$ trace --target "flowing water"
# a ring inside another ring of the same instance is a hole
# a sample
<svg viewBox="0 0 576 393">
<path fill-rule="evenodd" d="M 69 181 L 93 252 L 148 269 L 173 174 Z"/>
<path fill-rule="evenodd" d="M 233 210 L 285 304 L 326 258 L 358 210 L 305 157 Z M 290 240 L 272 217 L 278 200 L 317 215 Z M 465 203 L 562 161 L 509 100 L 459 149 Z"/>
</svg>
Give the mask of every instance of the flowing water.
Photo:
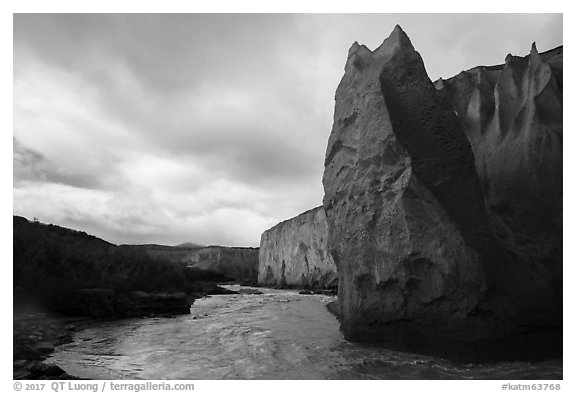
<svg viewBox="0 0 576 393">
<path fill-rule="evenodd" d="M 520 362 L 505 362 L 482 365 L 453 363 L 439 358 L 370 347 L 347 342 L 339 331 L 338 321 L 324 306 L 335 298 L 318 295 L 310 296 L 300 295 L 295 291 L 263 289 L 264 295 L 220 295 L 196 300 L 189 315 L 167 318 L 132 319 L 97 323 L 76 333 L 74 342 L 58 347 L 49 361 L 55 363 L 74 376 L 96 379 L 371 379 L 562 379 L 562 359 L 534 363 Z"/>
</svg>

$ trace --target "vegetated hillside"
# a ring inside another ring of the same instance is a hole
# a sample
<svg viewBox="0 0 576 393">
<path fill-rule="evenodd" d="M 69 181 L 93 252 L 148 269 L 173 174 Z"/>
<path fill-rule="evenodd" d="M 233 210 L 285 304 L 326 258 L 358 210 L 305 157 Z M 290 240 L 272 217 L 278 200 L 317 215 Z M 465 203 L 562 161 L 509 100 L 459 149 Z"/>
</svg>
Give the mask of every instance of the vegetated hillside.
<svg viewBox="0 0 576 393">
<path fill-rule="evenodd" d="M 196 268 L 208 272 L 214 272 L 235 281 L 247 284 L 256 284 L 258 276 L 259 252 L 258 248 L 244 247 L 228 247 L 211 245 L 211 246 L 203 248 L 191 256 L 190 267 Z"/>
<path fill-rule="evenodd" d="M 154 260 L 168 262 L 182 265 L 208 279 L 223 282 L 236 281 L 242 283 L 256 283 L 258 274 L 258 248 L 242 247 L 229 247 L 213 245 L 206 247 L 197 245 L 193 243 L 187 243 L 176 246 L 169 246 L 153 244 L 133 245 L 121 245 L 117 247 L 128 250 L 142 250 Z"/>
<path fill-rule="evenodd" d="M 208 278 L 203 276 L 201 272 L 181 265 L 152 259 L 147 253 L 140 249 L 119 247 L 91 235 L 63 227 L 32 222 L 22 217 L 13 216 L 13 245 L 14 286 L 18 294 L 24 293 L 35 299 L 41 299 L 44 304 L 57 309 L 64 305 L 61 301 L 81 289 L 96 288 L 107 288 L 119 293 L 126 293 L 132 291 L 159 292 L 185 292 L 196 297 L 215 287 L 214 283 L 207 283 Z"/>
<path fill-rule="evenodd" d="M 161 260 L 173 263 L 177 263 L 187 265 L 191 262 L 192 256 L 203 248 L 200 246 L 170 246 L 154 244 L 143 244 L 141 245 L 121 245 L 118 247 L 129 249 L 138 249 L 142 250 L 155 260 Z"/>
</svg>

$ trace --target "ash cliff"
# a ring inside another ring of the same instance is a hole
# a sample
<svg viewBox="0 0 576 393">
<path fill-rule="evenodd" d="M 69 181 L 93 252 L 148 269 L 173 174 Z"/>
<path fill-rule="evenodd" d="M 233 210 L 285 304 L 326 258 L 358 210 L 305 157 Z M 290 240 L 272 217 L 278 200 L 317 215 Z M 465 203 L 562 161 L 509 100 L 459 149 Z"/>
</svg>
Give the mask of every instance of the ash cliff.
<svg viewBox="0 0 576 393">
<path fill-rule="evenodd" d="M 426 73 L 423 61 L 400 26 L 374 51 L 356 43 L 350 48 L 344 75 L 336 91 L 334 123 L 327 147 L 323 180 L 325 194 L 323 203 L 328 225 L 328 248 L 338 269 L 341 329 L 348 339 L 383 342 L 392 347 L 458 356 L 473 353 L 489 357 L 532 356 L 524 349 L 529 342 L 538 350 L 561 351 L 562 297 L 561 233 L 562 213 L 562 50 L 541 57 L 534 47 L 527 58 L 508 57 L 504 66 L 477 68 L 433 85 Z"/>
<path fill-rule="evenodd" d="M 527 57 L 506 56 L 505 65 L 489 67 L 479 67 L 463 72 L 452 78 L 435 82 L 436 87 L 449 98 L 474 152 L 476 169 L 483 188 L 489 214 L 499 226 L 499 235 L 509 249 L 527 259 L 544 264 L 561 279 L 562 249 L 562 182 L 563 100 L 562 93 L 563 71 L 563 48 L 561 47 L 539 54 L 534 44 L 530 53 Z"/>
<path fill-rule="evenodd" d="M 331 289 L 337 287 L 337 276 L 335 264 L 327 248 L 328 230 L 325 214 L 322 206 L 305 212 L 289 220 L 280 223 L 263 233 L 261 237 L 258 274 L 258 282 L 262 285 L 280 287 L 293 287 L 315 289 Z"/>
</svg>

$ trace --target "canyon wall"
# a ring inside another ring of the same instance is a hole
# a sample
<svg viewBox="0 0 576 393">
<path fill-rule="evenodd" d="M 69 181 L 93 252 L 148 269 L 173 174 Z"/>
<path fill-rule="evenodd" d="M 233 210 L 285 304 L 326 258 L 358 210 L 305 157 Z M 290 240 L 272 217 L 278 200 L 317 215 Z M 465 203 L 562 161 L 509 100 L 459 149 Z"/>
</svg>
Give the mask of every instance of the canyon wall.
<svg viewBox="0 0 576 393">
<path fill-rule="evenodd" d="M 521 197 L 523 180 L 528 181 L 535 197 L 553 185 L 553 196 L 539 198 L 554 223 L 561 222 L 561 202 L 556 195 L 558 184 L 561 191 L 561 136 L 562 102 L 557 90 L 558 80 L 535 51 L 516 68 L 507 64 L 517 63 L 509 59 L 498 76 L 494 68 L 485 72 L 494 82 L 463 83 L 470 77 L 432 83 L 426 73 L 422 59 L 398 25 L 389 37 L 374 51 L 356 43 L 350 48 L 343 77 L 336 91 L 334 123 L 327 147 L 323 180 L 325 194 L 323 203 L 328 223 L 328 246 L 338 270 L 341 329 L 349 340 L 380 341 L 403 349 L 464 354 L 473 345 L 478 350 L 504 352 L 502 344 L 515 345 L 514 337 L 522 337 L 524 344 L 531 333 L 561 326 L 561 266 L 555 260 L 561 240 L 555 227 L 540 240 L 549 247 L 539 251 L 539 244 L 518 245 L 518 240 L 538 239 L 538 221 L 532 222 L 529 213 L 538 207 L 530 195 Z M 522 174 L 518 188 L 506 186 L 506 179 Z M 487 128 L 497 135 L 487 138 Z M 464 105 L 469 118 L 462 117 Z M 462 85 L 468 89 L 465 93 L 459 92 Z"/>
<path fill-rule="evenodd" d="M 259 252 L 258 248 L 229 247 L 215 246 L 203 248 L 192 255 L 189 262 L 189 266 L 200 269 L 215 272 L 242 282 L 252 283 L 256 283 L 258 278 Z"/>
<path fill-rule="evenodd" d="M 259 260 L 260 258 L 258 281 L 261 285 L 281 287 L 294 287 L 316 289 L 322 288 L 327 289 L 337 287 L 337 276 L 335 264 L 327 248 L 328 230 L 325 214 L 322 206 L 316 208 L 303 213 L 289 220 L 280 223 L 262 234 L 261 238 Z"/>
</svg>

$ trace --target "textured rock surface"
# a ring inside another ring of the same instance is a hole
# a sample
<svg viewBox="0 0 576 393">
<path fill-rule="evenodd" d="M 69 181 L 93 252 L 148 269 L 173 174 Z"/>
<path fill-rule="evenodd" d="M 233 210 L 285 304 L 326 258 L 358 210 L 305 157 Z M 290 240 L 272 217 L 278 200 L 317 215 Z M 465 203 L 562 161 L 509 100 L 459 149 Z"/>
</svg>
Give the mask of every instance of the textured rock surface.
<svg viewBox="0 0 576 393">
<path fill-rule="evenodd" d="M 530 54 L 525 57 L 507 56 L 504 65 L 488 67 L 477 67 L 444 81 L 436 81 L 437 88 L 449 97 L 474 151 L 477 172 L 481 180 L 490 214 L 500 226 L 499 234 L 508 248 L 526 259 L 533 259 L 535 263 L 542 263 L 556 274 L 557 278 L 561 282 L 562 254 L 562 133 L 563 105 L 562 93 L 563 71 L 563 47 L 539 54 L 534 44 Z"/>
<path fill-rule="evenodd" d="M 237 280 L 256 283 L 258 276 L 259 252 L 258 248 L 225 247 L 217 246 L 211 246 L 201 249 L 192 255 L 189 264 L 191 266 L 200 269 L 215 272 Z"/>
<path fill-rule="evenodd" d="M 58 345 L 66 344 L 72 341 L 72 331 L 77 329 L 76 325 L 69 325 L 70 320 L 41 313 L 15 315 L 13 319 L 13 378 L 30 380 L 43 379 L 78 379 L 69 375 L 57 365 L 49 363 L 43 363 L 50 355 Z"/>
<path fill-rule="evenodd" d="M 334 124 L 327 148 L 323 181 L 325 192 L 324 203 L 329 229 L 329 248 L 338 268 L 340 313 L 342 330 L 348 339 L 385 341 L 396 346 L 428 350 L 466 350 L 462 343 L 483 343 L 509 339 L 514 333 L 526 333 L 530 327 L 542 328 L 558 323 L 558 303 L 551 274 L 541 266 L 534 266 L 506 246 L 499 233 L 501 227 L 487 211 L 473 152 L 454 110 L 449 95 L 438 91 L 427 76 L 422 60 L 398 25 L 387 40 L 373 52 L 356 43 L 350 49 L 344 75 L 337 89 Z"/>
<path fill-rule="evenodd" d="M 280 223 L 262 234 L 260 246 L 259 284 L 270 286 L 286 287 L 333 288 L 337 285 L 337 276 L 335 264 L 327 248 L 328 231 L 325 214 L 322 206 L 303 213 L 289 220 Z"/>
</svg>

